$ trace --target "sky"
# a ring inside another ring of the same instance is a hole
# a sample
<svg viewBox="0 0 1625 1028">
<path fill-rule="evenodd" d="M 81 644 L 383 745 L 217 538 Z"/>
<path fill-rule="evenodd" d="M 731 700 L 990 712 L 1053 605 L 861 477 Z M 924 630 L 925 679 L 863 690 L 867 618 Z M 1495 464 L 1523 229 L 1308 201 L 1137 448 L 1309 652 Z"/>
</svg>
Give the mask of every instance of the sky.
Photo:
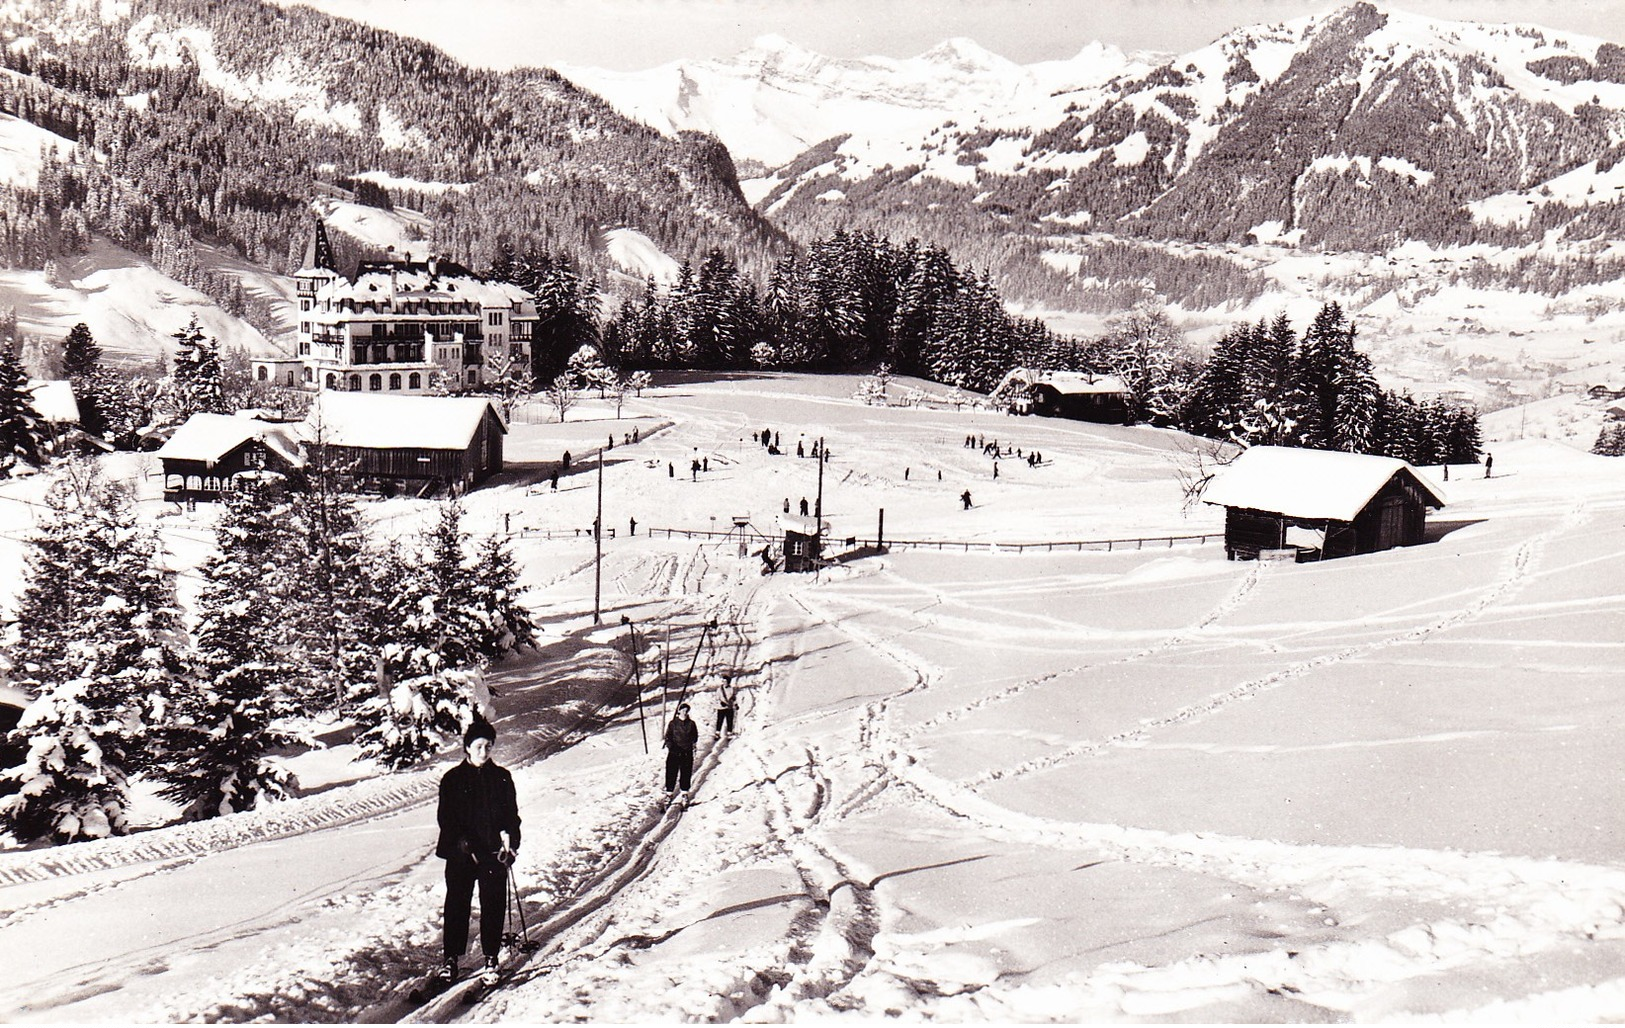
<svg viewBox="0 0 1625 1028">
<path fill-rule="evenodd" d="M 561 64 L 637 71 L 676 60 L 728 57 L 746 48 L 759 36 L 772 33 L 830 57 L 915 56 L 949 37 L 964 36 L 1018 63 L 1069 58 L 1095 39 L 1132 51 L 1183 52 L 1198 48 L 1235 26 L 1292 19 L 1341 6 L 1325 0 L 825 0 L 306 0 L 310 6 L 431 41 L 467 64 L 497 68 Z M 1625 0 L 1407 0 L 1396 9 L 1450 20 L 1524 22 L 1625 43 Z"/>
</svg>

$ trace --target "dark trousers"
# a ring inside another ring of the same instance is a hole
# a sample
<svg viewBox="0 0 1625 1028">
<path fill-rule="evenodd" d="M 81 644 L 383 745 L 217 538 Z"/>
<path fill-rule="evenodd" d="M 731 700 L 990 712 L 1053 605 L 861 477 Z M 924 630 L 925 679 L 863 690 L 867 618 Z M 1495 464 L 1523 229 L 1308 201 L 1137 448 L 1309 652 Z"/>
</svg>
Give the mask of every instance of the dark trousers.
<svg viewBox="0 0 1625 1028">
<path fill-rule="evenodd" d="M 493 858 L 482 867 L 466 856 L 455 856 L 446 860 L 445 875 L 447 888 L 444 909 L 444 952 L 449 957 L 461 957 L 467 949 L 473 890 L 478 882 L 480 896 L 480 935 L 483 954 L 496 957 L 500 949 L 507 908 L 507 869 Z"/>
<path fill-rule="evenodd" d="M 728 731 L 733 731 L 734 725 L 734 708 L 731 706 L 723 706 L 718 708 L 716 715 L 716 731 L 722 731 L 725 724 Z"/>
<path fill-rule="evenodd" d="M 667 751 L 665 782 L 665 789 L 671 792 L 680 783 L 682 790 L 690 789 L 694 750 L 669 747 Z"/>
</svg>

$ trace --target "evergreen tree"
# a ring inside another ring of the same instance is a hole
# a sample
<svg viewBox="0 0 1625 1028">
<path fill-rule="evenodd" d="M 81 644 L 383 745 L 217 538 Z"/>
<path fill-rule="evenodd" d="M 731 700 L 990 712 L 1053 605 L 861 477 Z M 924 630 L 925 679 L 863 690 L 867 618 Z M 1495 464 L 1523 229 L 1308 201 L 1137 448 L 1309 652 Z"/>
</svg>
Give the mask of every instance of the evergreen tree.
<svg viewBox="0 0 1625 1028">
<path fill-rule="evenodd" d="M 166 424 L 182 424 L 197 412 L 230 413 L 226 402 L 217 342 L 205 337 L 194 314 L 186 327 L 173 334 L 177 347 L 165 403 Z"/>
<path fill-rule="evenodd" d="M 286 493 L 279 479 L 266 479 L 223 494 L 223 511 L 215 529 L 216 551 L 201 568 L 205 583 L 199 595 L 194 657 L 200 684 L 175 703 L 168 719 L 164 794 L 183 806 L 189 819 L 203 818 L 249 809 L 293 793 L 297 783 L 273 751 L 308 739 L 281 726 L 282 719 L 303 711 L 293 687 L 298 676 L 283 641 L 283 603 L 277 587 L 279 572 L 289 558 Z"/>
<path fill-rule="evenodd" d="M 1249 408 L 1248 370 L 1250 354 L 1255 338 L 1252 330 L 1243 325 L 1235 327 L 1216 343 L 1214 351 L 1187 397 L 1182 426 L 1190 432 L 1215 438 L 1224 438 L 1237 434 L 1244 412 Z"/>
<path fill-rule="evenodd" d="M 1354 331 L 1337 302 L 1330 302 L 1322 306 L 1302 340 L 1295 365 L 1296 382 L 1303 395 L 1299 431 L 1300 445 L 1324 449 L 1338 448 L 1338 401 L 1344 381 L 1343 377 L 1353 354 Z"/>
<path fill-rule="evenodd" d="M 99 437 L 107 435 L 108 421 L 106 411 L 110 404 L 110 387 L 101 365 L 102 350 L 95 341 L 87 325 L 81 322 L 72 328 L 63 343 L 63 370 L 71 383 L 80 414 L 79 423 L 82 431 Z"/>
<path fill-rule="evenodd" d="M 303 669 L 300 692 L 306 704 L 341 710 L 366 693 L 376 675 L 376 645 L 379 607 L 370 570 L 372 557 L 355 498 L 342 487 L 349 471 L 327 443 L 318 409 L 307 451 L 303 488 L 293 492 L 286 515 L 292 556 L 285 563 L 280 591 L 287 599 L 286 629 L 295 645 L 295 663 Z"/>
<path fill-rule="evenodd" d="M 0 348 L 0 477 L 8 477 L 19 462 L 35 467 L 43 464 L 43 422 L 35 407 L 27 377 L 13 351 L 8 348 Z"/>
<path fill-rule="evenodd" d="M 481 549 L 472 575 L 470 608 L 476 627 L 473 637 L 473 650 L 483 658 L 494 661 L 520 647 L 536 645 L 535 626 L 529 609 L 519 601 L 526 588 L 520 583 L 520 569 L 506 540 L 498 535 L 490 535 Z"/>
<path fill-rule="evenodd" d="M 92 462 L 70 462 L 46 495 L 49 512 L 29 557 L 12 653 L 15 680 L 35 695 L 13 735 L 29 749 L 24 763 L 5 774 L 21 783 L 19 792 L 0 801 L 0 821 L 17 839 L 63 842 L 121 834 L 127 829 L 128 778 L 155 760 L 147 745 L 148 727 L 165 719 L 167 707 L 181 694 L 185 671 L 180 613 L 174 599 L 173 574 L 164 569 L 155 533 L 140 526 L 126 488 L 103 480 Z"/>
<path fill-rule="evenodd" d="M 391 549 L 377 565 L 385 577 L 380 592 L 387 588 L 389 597 L 382 614 L 385 634 L 380 649 L 380 690 L 361 706 L 361 720 L 367 727 L 358 738 L 365 750 L 398 769 L 426 757 L 473 720 L 479 702 L 474 685 L 483 673 L 485 658 L 477 651 L 482 624 L 475 602 L 474 574 L 464 559 L 460 503 L 445 503 L 416 560 Z"/>
<path fill-rule="evenodd" d="M 74 380 L 94 378 L 100 371 L 101 349 L 95 341 L 86 323 L 77 323 L 70 331 L 64 340 L 62 361 L 64 374 Z"/>
</svg>

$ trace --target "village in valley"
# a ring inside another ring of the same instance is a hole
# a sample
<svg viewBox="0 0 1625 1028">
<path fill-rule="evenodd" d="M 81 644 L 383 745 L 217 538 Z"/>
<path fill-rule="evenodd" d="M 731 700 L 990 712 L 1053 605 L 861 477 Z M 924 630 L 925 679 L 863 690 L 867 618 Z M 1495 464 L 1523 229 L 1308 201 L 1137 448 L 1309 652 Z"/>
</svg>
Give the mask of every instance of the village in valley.
<svg viewBox="0 0 1625 1028">
<path fill-rule="evenodd" d="M 1499 193 L 1439 231 L 1468 241 L 1391 242 L 1384 281 L 1342 266 L 1380 259 L 1272 221 L 1149 256 L 1079 213 L 1033 217 L 1049 238 L 1036 276 L 1021 245 L 892 235 L 847 212 L 864 192 L 843 178 L 873 159 L 876 206 L 944 227 L 953 204 L 1013 225 L 1011 181 L 1097 129 L 1083 120 L 1145 87 L 1181 117 L 1222 80 L 1227 118 L 1270 89 L 1302 89 L 1326 40 L 1374 38 L 1402 56 L 1427 32 L 1516 55 L 1537 90 L 1599 90 L 1574 139 L 1604 122 L 1625 49 L 1592 39 L 1583 61 L 1530 28 L 1453 27 L 1361 4 L 1223 40 L 1180 63 L 1133 53 L 1098 83 L 1062 85 L 1058 61 L 1005 90 L 1064 120 L 1027 139 L 1006 114 L 973 131 L 928 118 L 920 166 L 880 164 L 885 141 L 836 135 L 775 166 L 684 125 L 632 121 L 554 72 L 474 73 L 431 49 L 309 10 L 232 0 L 253 30 L 375 47 L 503 112 L 572 104 L 558 127 L 504 143 L 587 155 L 564 171 L 442 183 L 426 170 L 442 137 L 374 98 L 364 119 L 277 63 L 241 79 L 214 55 L 235 27 L 165 29 L 168 10 L 52 38 L 85 58 L 84 84 L 0 23 L 0 244 L 50 258 L 0 257 L 0 933 L 13 965 L 0 983 L 0 1020 L 23 1022 L 1331 1022 L 1608 1023 L 1625 1019 L 1625 711 L 1618 668 L 1625 643 L 1625 279 L 1608 279 L 1619 199 L 1575 201 L 1574 253 L 1507 258 L 1531 223 L 1563 237 L 1555 207 L 1530 214 Z M 240 216 L 238 179 L 173 210 L 135 202 L 141 117 L 244 94 L 246 84 L 305 104 L 263 131 L 312 133 L 298 201 Z M 1376 225 L 1404 205 L 1338 190 L 1404 178 L 1410 204 L 1434 176 L 1396 157 L 1306 162 L 1290 199 L 1307 226 L 1343 201 Z M 813 60 L 821 89 L 850 75 L 859 106 L 918 68 Z M 1106 160 L 1063 151 L 1043 198 L 1077 189 Z M 1127 181 L 1161 137 L 1140 131 L 1104 149 Z M 1500 325 L 1491 288 L 1515 266 L 1557 293 L 1508 290 Z M 962 71 L 984 60 L 966 39 L 917 60 Z M 360 133 L 384 141 L 348 170 L 337 142 Z M 650 149 L 645 182 L 620 167 L 630 141 Z M 716 64 L 682 72 L 694 90 L 735 74 Z M 795 48 L 767 38 L 768 70 L 795 67 Z M 150 89 L 110 93 L 98 77 L 128 74 Z M 106 93 L 105 125 L 69 116 Z M 606 97 L 654 96 L 606 73 Z M 1611 190 L 1612 164 L 1580 167 Z"/>
</svg>

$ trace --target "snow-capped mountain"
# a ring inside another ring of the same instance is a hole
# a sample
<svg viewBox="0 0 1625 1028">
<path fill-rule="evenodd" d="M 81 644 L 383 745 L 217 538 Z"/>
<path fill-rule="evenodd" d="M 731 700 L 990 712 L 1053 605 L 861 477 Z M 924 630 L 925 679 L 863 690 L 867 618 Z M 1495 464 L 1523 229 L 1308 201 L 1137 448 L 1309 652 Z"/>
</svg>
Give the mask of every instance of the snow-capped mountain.
<svg viewBox="0 0 1625 1028">
<path fill-rule="evenodd" d="M 764 36 L 747 50 L 727 60 L 679 61 L 640 72 L 617 72 L 581 67 L 558 67 L 567 78 L 605 98 L 620 111 L 669 134 L 692 129 L 721 138 L 737 159 L 777 168 L 810 147 L 834 136 L 849 136 L 846 146 L 882 164 L 897 142 L 915 140 L 944 123 L 999 124 L 1012 117 L 1029 124 L 1036 111 L 1058 116 L 1067 102 L 1058 96 L 1100 84 L 1114 76 L 1148 68 L 1148 61 L 1093 42 L 1071 59 L 1020 66 L 964 38 L 952 38 L 913 58 L 867 57 L 841 60 L 812 52 L 777 36 Z"/>
<path fill-rule="evenodd" d="M 810 154 L 778 172 L 758 205 L 801 231 L 867 223 L 857 206 L 936 225 L 958 212 L 961 233 L 1025 231 L 1047 235 L 1089 229 L 1168 239 L 1238 242 L 1278 240 L 1320 247 L 1380 248 L 1411 237 L 1441 242 L 1510 241 L 1533 223 L 1592 235 L 1625 225 L 1616 163 L 1625 153 L 1625 47 L 1528 26 L 1451 23 L 1358 3 L 1326 14 L 1233 31 L 1200 50 L 1066 94 L 1062 115 L 1017 127 L 1014 119 L 938 128 L 879 163 L 848 142 Z"/>
</svg>

